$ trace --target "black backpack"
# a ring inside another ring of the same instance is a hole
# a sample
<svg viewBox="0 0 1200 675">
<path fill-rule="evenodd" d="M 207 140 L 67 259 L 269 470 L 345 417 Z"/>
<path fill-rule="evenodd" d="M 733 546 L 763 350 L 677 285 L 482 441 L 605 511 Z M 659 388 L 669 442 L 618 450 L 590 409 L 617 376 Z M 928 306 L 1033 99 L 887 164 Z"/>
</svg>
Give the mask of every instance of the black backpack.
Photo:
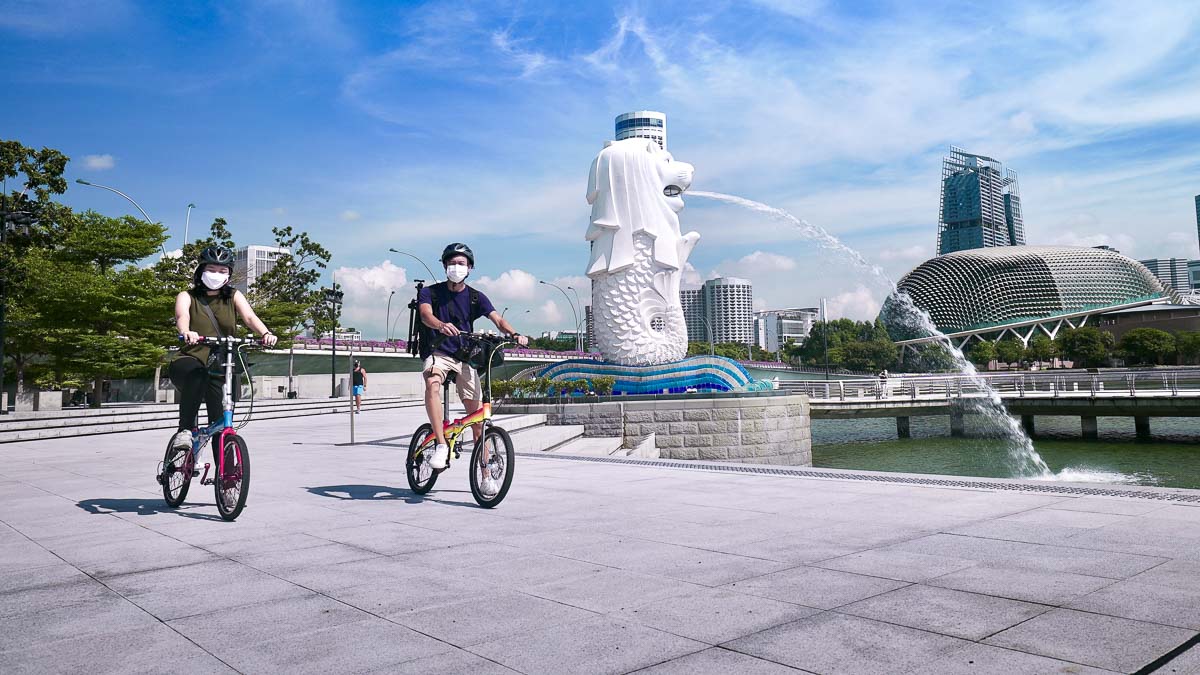
<svg viewBox="0 0 1200 675">
<path fill-rule="evenodd" d="M 443 336 L 427 326 L 418 318 L 417 344 L 419 357 L 424 360 L 433 354 L 434 349 L 441 343 L 445 336 Z M 429 287 L 432 307 L 435 318 L 436 317 L 443 294 L 448 293 L 448 287 L 446 282 L 440 282 Z M 474 319 L 479 315 L 480 307 L 479 291 L 468 285 L 467 289 L 470 294 L 468 325 L 473 326 Z M 462 317 L 451 317 L 456 320 Z"/>
</svg>

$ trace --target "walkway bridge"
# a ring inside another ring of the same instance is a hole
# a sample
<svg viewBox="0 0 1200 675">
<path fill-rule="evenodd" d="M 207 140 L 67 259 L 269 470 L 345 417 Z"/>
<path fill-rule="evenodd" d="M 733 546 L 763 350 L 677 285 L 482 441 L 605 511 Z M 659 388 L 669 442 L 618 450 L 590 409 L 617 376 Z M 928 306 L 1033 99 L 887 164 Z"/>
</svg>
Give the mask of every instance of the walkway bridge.
<svg viewBox="0 0 1200 675">
<path fill-rule="evenodd" d="M 913 416 L 947 415 L 951 418 L 951 435 L 963 434 L 963 415 L 972 413 L 984 399 L 998 397 L 1009 413 L 1020 416 L 1026 430 L 1033 434 L 1037 415 L 1080 416 L 1084 438 L 1097 437 L 1097 417 L 1133 417 L 1138 437 L 1150 437 L 1150 417 L 1200 417 L 1200 369 L 1156 369 L 1143 371 L 1121 370 L 1092 372 L 995 374 L 936 376 L 923 375 L 836 381 L 798 380 L 778 382 L 782 390 L 809 395 L 813 419 L 841 419 L 895 417 L 900 437 L 909 437 L 909 418 Z"/>
</svg>

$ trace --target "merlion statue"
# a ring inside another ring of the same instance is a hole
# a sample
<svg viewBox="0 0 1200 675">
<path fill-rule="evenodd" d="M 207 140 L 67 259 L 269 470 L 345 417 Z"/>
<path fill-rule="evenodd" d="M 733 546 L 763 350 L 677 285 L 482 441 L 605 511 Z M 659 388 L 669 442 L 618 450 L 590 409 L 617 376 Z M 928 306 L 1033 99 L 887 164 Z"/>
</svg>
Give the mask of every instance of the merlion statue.
<svg viewBox="0 0 1200 675">
<path fill-rule="evenodd" d="M 592 163 L 587 194 L 592 210 L 586 237 L 592 244 L 587 274 L 592 282 L 593 338 L 606 362 L 638 366 L 662 364 L 682 360 L 687 354 L 687 328 L 680 301 L 680 283 L 686 262 L 700 235 L 694 231 L 681 236 L 678 213 L 685 205 L 680 195 L 690 186 L 694 170 L 690 164 L 679 162 L 650 139 L 610 140 Z"/>
</svg>

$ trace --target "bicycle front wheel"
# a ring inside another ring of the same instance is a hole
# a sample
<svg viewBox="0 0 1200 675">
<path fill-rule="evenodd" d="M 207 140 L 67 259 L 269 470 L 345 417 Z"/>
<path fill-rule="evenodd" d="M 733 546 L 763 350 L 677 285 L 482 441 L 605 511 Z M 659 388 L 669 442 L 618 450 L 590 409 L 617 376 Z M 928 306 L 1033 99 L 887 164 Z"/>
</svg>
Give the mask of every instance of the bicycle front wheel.
<svg viewBox="0 0 1200 675">
<path fill-rule="evenodd" d="M 213 481 L 217 505 L 219 513 L 224 520 L 231 521 L 237 518 L 244 508 L 247 500 L 250 478 L 250 468 L 247 443 L 240 436 L 233 434 L 226 438 L 223 449 L 224 457 L 223 471 L 217 466 L 218 475 Z"/>
<path fill-rule="evenodd" d="M 176 508 L 182 504 L 189 490 L 194 463 L 191 448 L 174 448 L 169 440 L 158 479 L 161 485 L 164 499 L 169 507 Z"/>
<path fill-rule="evenodd" d="M 495 507 L 504 499 L 511 485 L 513 475 L 515 456 L 513 445 L 509 434 L 502 428 L 491 426 L 486 428 L 482 437 L 475 445 L 470 462 L 470 487 L 474 498 L 479 505 L 486 508 Z"/>
<path fill-rule="evenodd" d="M 422 445 L 422 441 L 432 433 L 432 426 L 426 422 L 415 431 L 410 442 L 406 460 L 406 471 L 409 487 L 415 494 L 424 495 L 430 491 L 438 478 L 439 473 L 433 470 L 428 461 L 427 456 L 433 449 L 436 442 L 436 438 Z"/>
</svg>

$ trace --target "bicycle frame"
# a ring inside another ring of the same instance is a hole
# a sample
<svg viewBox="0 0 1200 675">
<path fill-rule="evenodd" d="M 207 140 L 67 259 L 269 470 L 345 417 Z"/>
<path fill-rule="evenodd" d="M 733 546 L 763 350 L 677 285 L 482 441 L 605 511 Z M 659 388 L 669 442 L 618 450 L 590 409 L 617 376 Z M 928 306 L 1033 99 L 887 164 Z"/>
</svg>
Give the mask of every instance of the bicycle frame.
<svg viewBox="0 0 1200 675">
<path fill-rule="evenodd" d="M 224 449 L 227 438 L 235 433 L 233 418 L 234 409 L 233 388 L 234 357 L 237 351 L 236 344 L 254 344 L 251 340 L 228 337 L 221 338 L 203 337 L 202 342 L 214 348 L 220 348 L 223 359 L 224 378 L 222 396 L 222 419 L 212 423 L 203 429 L 193 433 L 193 465 L 195 464 L 206 442 L 211 438 L 216 437 L 213 453 L 217 476 L 225 476 L 224 457 Z M 201 479 L 202 484 L 207 476 L 207 472 Z"/>
<path fill-rule="evenodd" d="M 483 391 L 483 399 L 481 407 L 477 410 L 461 418 L 449 421 L 449 402 L 448 397 L 449 381 L 443 382 L 443 436 L 452 450 L 457 443 L 458 438 L 469 427 L 479 424 L 490 424 L 492 416 L 491 391 L 491 365 L 496 353 L 500 351 L 505 344 L 512 344 L 507 341 L 491 342 L 490 336 L 483 336 L 472 333 L 462 333 L 463 336 L 472 339 L 483 339 L 493 346 L 489 354 L 487 368 L 481 376 L 481 383 Z M 421 445 L 427 444 L 437 436 L 432 431 L 421 441 Z"/>
</svg>

